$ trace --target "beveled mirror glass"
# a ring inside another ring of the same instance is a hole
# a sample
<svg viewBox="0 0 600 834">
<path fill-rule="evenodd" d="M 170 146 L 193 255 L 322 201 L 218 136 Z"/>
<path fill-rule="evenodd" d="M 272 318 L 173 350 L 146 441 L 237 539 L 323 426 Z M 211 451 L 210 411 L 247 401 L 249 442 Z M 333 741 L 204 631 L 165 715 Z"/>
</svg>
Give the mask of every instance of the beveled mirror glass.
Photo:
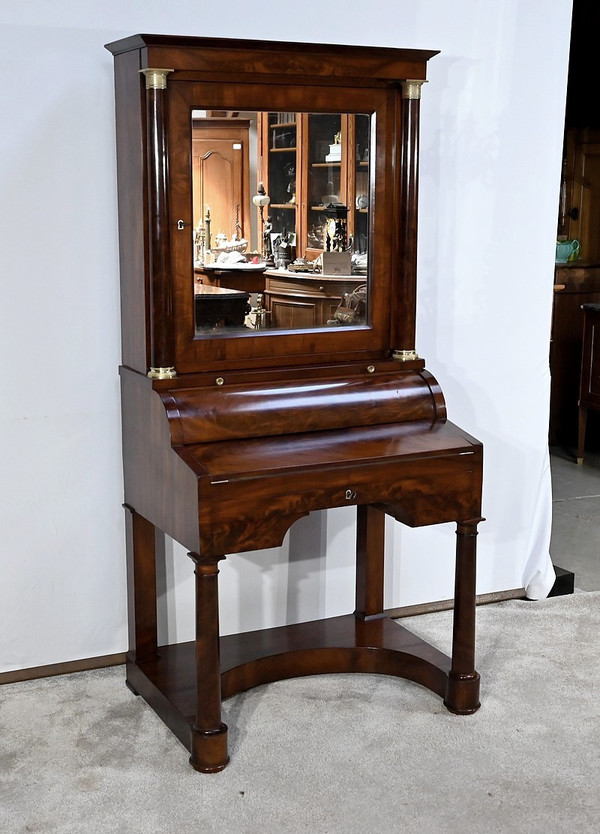
<svg viewBox="0 0 600 834">
<path fill-rule="evenodd" d="M 374 186 L 373 177 L 372 118 L 369 114 L 289 112 L 192 110 L 193 253 L 195 338 L 254 334 L 258 331 L 349 328 L 369 325 L 369 263 Z"/>
</svg>

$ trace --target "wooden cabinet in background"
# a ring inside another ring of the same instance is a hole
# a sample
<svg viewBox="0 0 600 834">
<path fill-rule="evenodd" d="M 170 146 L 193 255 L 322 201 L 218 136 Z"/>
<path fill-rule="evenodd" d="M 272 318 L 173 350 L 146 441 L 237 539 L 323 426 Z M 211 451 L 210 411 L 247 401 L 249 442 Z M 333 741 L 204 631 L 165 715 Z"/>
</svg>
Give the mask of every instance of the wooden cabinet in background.
<svg viewBox="0 0 600 834">
<path fill-rule="evenodd" d="M 555 272 L 555 282 L 550 359 L 551 382 L 550 423 L 550 445 L 577 446 L 579 384 L 583 338 L 583 313 L 581 308 L 584 303 L 600 303 L 600 264 L 587 266 L 575 263 L 557 265 Z M 590 423 L 594 422 L 597 415 L 590 416 Z"/>
<path fill-rule="evenodd" d="M 561 216 L 559 222 L 559 235 L 569 240 L 576 239 L 580 244 L 579 260 L 583 264 L 593 264 L 600 263 L 600 129 L 578 128 L 567 131 L 563 180 L 564 193 L 561 203 Z"/>
<path fill-rule="evenodd" d="M 589 128 L 571 128 L 566 136 L 559 214 L 558 239 L 578 240 L 580 245 L 577 261 L 556 265 L 550 358 L 551 380 L 550 423 L 549 439 L 551 445 L 559 444 L 573 448 L 577 445 L 578 421 L 579 379 L 582 356 L 583 332 L 583 319 L 582 304 L 600 302 L 600 130 Z M 594 413 L 589 422 L 594 422 L 598 416 Z M 587 436 L 592 439 L 594 432 L 589 431 Z"/>
</svg>

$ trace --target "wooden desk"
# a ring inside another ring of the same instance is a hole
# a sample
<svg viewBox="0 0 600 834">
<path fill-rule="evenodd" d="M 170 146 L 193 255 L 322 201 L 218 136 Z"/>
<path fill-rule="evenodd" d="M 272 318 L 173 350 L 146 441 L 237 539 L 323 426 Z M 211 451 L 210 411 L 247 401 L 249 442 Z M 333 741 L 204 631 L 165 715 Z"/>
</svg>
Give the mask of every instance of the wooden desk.
<svg viewBox="0 0 600 834">
<path fill-rule="evenodd" d="M 481 511 L 482 448 L 478 442 L 445 419 L 445 404 L 436 382 L 426 371 L 385 374 L 373 378 L 297 380 L 272 385 L 177 387 L 177 380 L 156 382 L 122 368 L 126 503 L 130 510 L 129 567 L 132 645 L 127 661 L 127 680 L 133 691 L 142 695 L 190 751 L 193 768 L 210 773 L 227 765 L 227 727 L 221 722 L 221 699 L 263 683 L 303 675 L 348 671 L 396 675 L 418 682 L 440 695 L 450 712 L 472 713 L 479 707 L 479 677 L 474 667 L 475 579 L 475 539 Z M 349 505 L 357 506 L 357 567 L 355 611 L 342 617 L 219 638 L 217 565 L 226 555 L 280 545 L 291 524 L 310 511 Z M 452 521 L 457 523 L 455 614 L 452 657 L 446 656 L 383 615 L 384 518 L 386 513 L 411 527 Z M 165 531 L 187 547 L 196 568 L 196 642 L 157 647 L 156 628 L 155 528 Z M 391 422 L 399 414 L 405 415 L 403 422 Z"/>
<path fill-rule="evenodd" d="M 482 448 L 478 442 L 447 421 L 443 395 L 415 348 L 419 98 L 431 51 L 143 35 L 135 35 L 107 46 L 115 56 L 122 296 L 122 392 L 125 501 L 128 508 L 128 577 L 130 644 L 126 678 L 187 746 L 193 768 L 211 773 L 227 765 L 227 728 L 221 720 L 221 699 L 259 684 L 293 676 L 331 672 L 372 672 L 402 676 L 440 694 L 449 710 L 466 715 L 479 707 L 479 677 L 474 667 L 475 541 L 481 510 Z M 310 194 L 308 164 L 324 173 L 322 154 L 308 141 L 313 114 L 324 118 L 323 137 L 341 136 L 348 152 L 339 168 L 340 198 L 352 208 L 357 181 L 368 175 L 371 210 L 365 244 L 369 250 L 370 276 L 266 275 L 276 328 L 197 332 L 189 266 L 193 256 L 194 204 L 206 205 L 193 186 L 190 112 L 209 105 L 232 118 L 268 105 L 274 112 L 255 111 L 258 126 L 256 170 L 268 181 L 273 210 L 278 206 L 269 158 L 280 151 L 276 138 L 289 122 L 296 125 L 296 165 L 299 200 L 295 232 L 301 255 L 310 232 L 302 194 Z M 342 506 L 357 507 L 355 608 L 342 617 L 220 638 L 218 610 L 218 565 L 228 555 L 280 545 L 289 526 L 308 512 Z M 384 515 L 413 526 L 452 522 L 457 524 L 455 606 L 451 657 L 443 654 L 386 617 L 383 610 Z M 157 529 L 187 548 L 196 570 L 196 638 L 191 644 L 157 647 L 155 542 Z M 344 293 L 368 283 L 368 316 L 361 327 L 313 326 L 328 322 Z M 352 163 L 357 143 L 377 162 L 357 171 Z"/>
<path fill-rule="evenodd" d="M 248 293 L 228 288 L 217 286 L 207 286 L 196 284 L 194 288 L 195 312 L 195 321 L 197 330 L 226 328 L 230 327 L 239 328 L 244 326 L 245 316 L 250 310 Z"/>
<path fill-rule="evenodd" d="M 206 286 L 224 287 L 248 293 L 263 293 L 265 288 L 265 280 L 264 275 L 266 267 L 264 264 L 247 264 L 241 265 L 225 265 L 213 264 L 194 268 L 196 280 Z"/>
</svg>

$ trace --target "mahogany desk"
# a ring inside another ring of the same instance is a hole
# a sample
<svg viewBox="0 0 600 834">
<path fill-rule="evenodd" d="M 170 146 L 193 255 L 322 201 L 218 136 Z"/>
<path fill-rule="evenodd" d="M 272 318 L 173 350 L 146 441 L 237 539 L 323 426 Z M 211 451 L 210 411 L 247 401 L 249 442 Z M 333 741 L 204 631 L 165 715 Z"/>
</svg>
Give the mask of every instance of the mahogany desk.
<svg viewBox="0 0 600 834">
<path fill-rule="evenodd" d="M 125 501 L 128 508 L 128 577 L 130 648 L 127 658 L 127 684 L 147 701 L 189 749 L 193 768 L 211 773 L 227 765 L 227 729 L 221 719 L 221 699 L 254 686 L 293 676 L 342 671 L 394 674 L 420 683 L 441 696 L 450 711 L 469 714 L 479 707 L 479 677 L 474 667 L 476 532 L 481 513 L 482 446 L 447 420 L 442 392 L 416 352 L 419 97 L 433 51 L 183 37 L 144 34 L 106 45 L 115 57 L 115 76 L 122 318 L 122 394 Z M 193 180 L 193 111 L 224 114 L 233 126 L 239 113 L 255 113 L 257 180 L 239 202 L 267 182 L 274 224 L 278 205 L 276 173 L 282 149 L 272 144 L 284 122 L 296 124 L 296 163 L 297 203 L 293 230 L 301 256 L 310 248 L 314 177 L 330 176 L 318 141 L 341 141 L 343 159 L 336 170 L 350 233 L 367 228 L 367 317 L 362 325 L 327 327 L 335 292 L 299 277 L 303 298 L 276 297 L 288 305 L 284 326 L 255 330 L 227 327 L 200 332 L 194 294 L 194 205 L 206 205 Z M 227 556 L 280 545 L 290 525 L 310 511 L 350 505 L 357 507 L 355 608 L 345 616 L 220 638 L 218 613 L 218 563 Z M 455 607 L 451 658 L 425 643 L 383 614 L 384 521 L 386 514 L 410 526 L 457 523 Z M 155 539 L 157 529 L 187 548 L 196 569 L 196 634 L 193 643 L 157 646 Z M 357 215 L 355 198 L 368 181 L 369 213 Z"/>
<path fill-rule="evenodd" d="M 122 368 L 126 503 L 130 511 L 129 573 L 132 646 L 127 659 L 127 684 L 147 701 L 191 752 L 191 764 L 199 771 L 220 771 L 227 763 L 227 729 L 221 720 L 221 699 L 263 683 L 303 675 L 349 671 L 391 674 L 418 682 L 440 695 L 449 710 L 465 715 L 479 707 L 479 677 L 474 667 L 475 581 L 475 536 L 480 518 L 482 445 L 446 419 L 442 394 L 428 371 L 381 374 L 380 378 L 321 379 L 318 384 L 295 381 L 269 386 L 176 387 L 176 379 L 158 383 Z M 311 511 L 349 505 L 357 506 L 356 610 L 346 616 L 225 637 L 219 637 L 217 574 L 219 561 L 230 554 L 280 545 L 290 524 Z M 384 514 L 413 526 L 455 521 L 457 526 L 455 610 L 452 658 L 444 655 L 383 614 Z M 155 525 L 188 547 L 196 568 L 196 641 L 191 643 L 157 647 L 156 623 Z M 297 433 L 270 434 L 287 418 Z M 402 422 L 391 423 L 392 414 L 403 414 Z"/>
</svg>

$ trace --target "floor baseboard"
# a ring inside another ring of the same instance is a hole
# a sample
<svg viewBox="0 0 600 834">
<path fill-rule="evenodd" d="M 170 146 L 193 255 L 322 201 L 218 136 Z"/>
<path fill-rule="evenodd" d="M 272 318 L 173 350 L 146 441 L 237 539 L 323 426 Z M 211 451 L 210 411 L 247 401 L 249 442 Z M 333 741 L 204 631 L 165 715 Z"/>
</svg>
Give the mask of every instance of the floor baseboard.
<svg viewBox="0 0 600 834">
<path fill-rule="evenodd" d="M 390 618 L 394 619 L 415 616 L 453 609 L 454 605 L 454 599 L 448 599 L 435 602 L 424 603 L 390 609 L 385 612 Z M 519 588 L 503 591 L 477 595 L 476 600 L 476 605 L 481 605 L 495 603 L 508 600 L 525 598 L 525 588 Z"/>
<path fill-rule="evenodd" d="M 126 657 L 125 653 L 115 654 L 17 670 L 0 673 L 0 685 L 14 683 L 114 666 L 124 664 Z M 391 618 L 396 619 L 414 616 L 452 609 L 454 604 L 452 599 L 445 600 L 389 609 L 385 613 Z M 478 595 L 476 599 L 478 605 L 493 603 L 511 599 L 519 599 L 525 597 L 525 590 L 521 588 L 487 594 Z"/>
<path fill-rule="evenodd" d="M 103 668 L 124 664 L 126 656 L 124 652 L 109 655 L 35 667 L 0 673 L 0 685 L 26 681 L 30 680 Z"/>
</svg>

